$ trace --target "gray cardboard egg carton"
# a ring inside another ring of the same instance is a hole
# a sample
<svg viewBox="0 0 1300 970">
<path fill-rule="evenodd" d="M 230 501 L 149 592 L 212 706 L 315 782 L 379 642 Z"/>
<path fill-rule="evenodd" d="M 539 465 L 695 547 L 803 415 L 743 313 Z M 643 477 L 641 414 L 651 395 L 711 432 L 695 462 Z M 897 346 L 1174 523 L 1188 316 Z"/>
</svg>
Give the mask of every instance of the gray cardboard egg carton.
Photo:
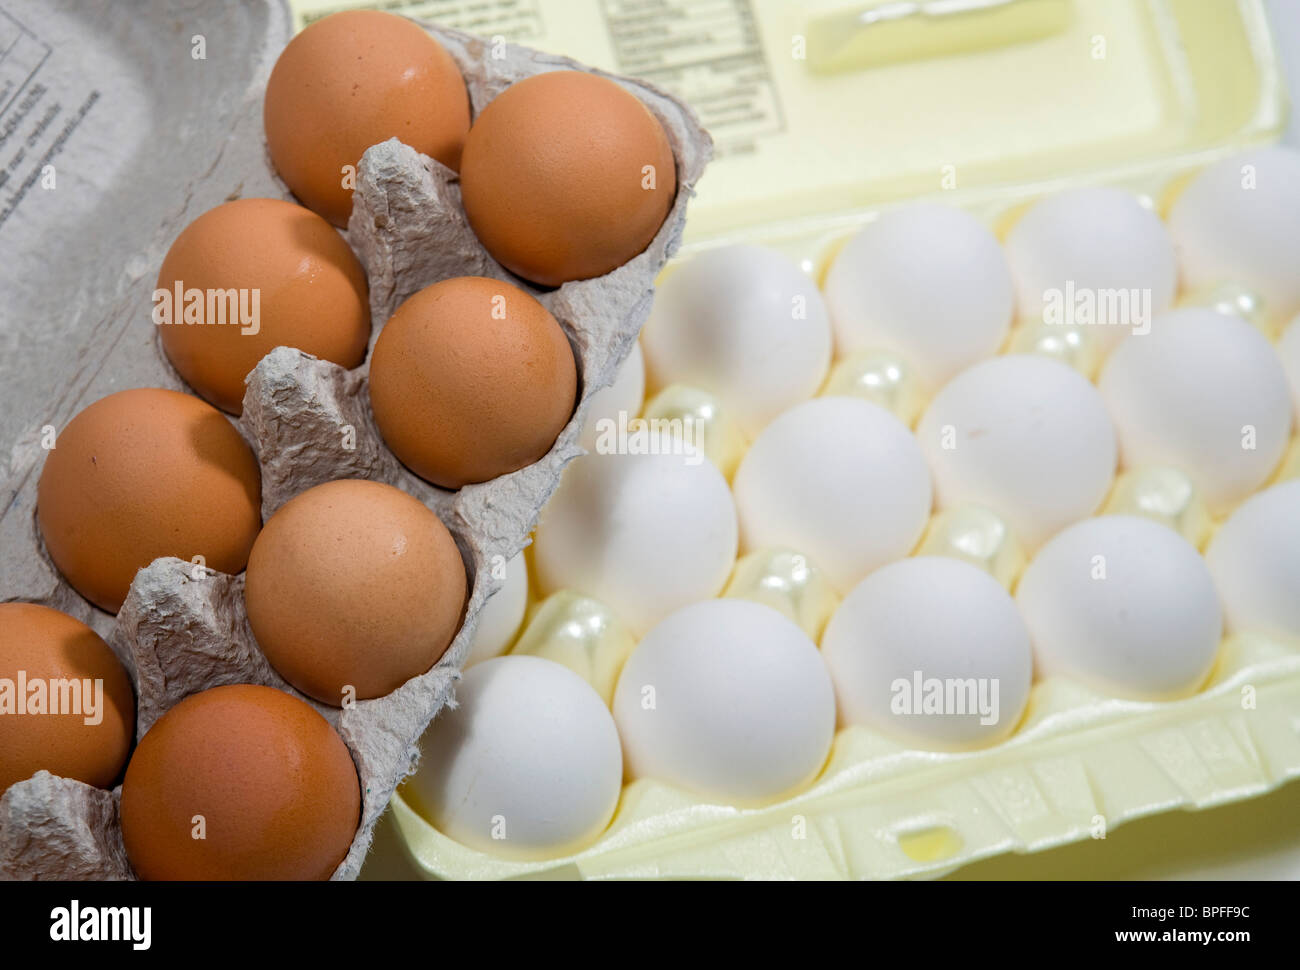
<svg viewBox="0 0 1300 970">
<path fill-rule="evenodd" d="M 354 878 L 360 870 L 374 827 L 396 786 L 414 767 L 419 736 L 440 708 L 452 701 L 453 687 L 484 603 L 501 585 L 492 565 L 506 562 L 522 548 L 567 461 L 582 453 L 577 441 L 591 395 L 611 383 L 649 312 L 656 275 L 680 243 L 687 201 L 711 153 L 711 141 L 687 106 L 646 83 L 613 77 L 644 102 L 665 127 L 676 158 L 679 192 L 667 220 L 646 251 L 606 276 L 541 292 L 507 273 L 481 247 L 463 216 L 456 174 L 395 140 L 371 147 L 360 163 L 348 236 L 369 277 L 373 343 L 386 319 L 405 298 L 438 279 L 478 274 L 509 281 L 534 293 L 561 322 L 580 362 L 581 389 L 578 409 L 546 457 L 526 469 L 451 493 L 412 476 L 386 449 L 376 429 L 366 393 L 368 362 L 350 371 L 287 348 L 276 349 L 249 375 L 240 427 L 260 458 L 264 520 L 291 497 L 321 482 L 355 476 L 393 484 L 425 502 L 454 533 L 471 581 L 466 621 L 442 661 L 389 695 L 340 710 L 308 701 L 339 730 L 357 765 L 363 789 L 362 825 L 334 879 Z M 39 425 L 24 429 L 12 451 L 10 501 L 0 522 L 0 576 L 20 589 L 0 588 L 0 598 L 42 602 L 91 621 L 127 666 L 137 690 L 137 740 L 163 712 L 191 693 L 221 684 L 258 682 L 296 694 L 271 667 L 252 638 L 243 604 L 243 578 L 201 570 L 179 559 L 159 559 L 139 573 L 117 618 L 95 611 L 61 579 L 45 554 L 35 522 L 35 493 L 42 457 Z M 132 878 L 117 823 L 120 789 L 105 791 L 43 772 L 11 787 L 0 801 L 0 878 Z M 510 45 L 495 48 L 483 39 L 425 24 L 456 60 L 465 76 L 474 115 L 513 81 L 551 69 L 589 69 L 565 58 Z M 238 150 L 246 154 L 248 137 L 260 134 L 260 89 L 282 42 L 270 44 L 231 121 Z M 151 359 L 135 362 L 129 386 L 183 387 L 154 340 Z M 123 312 L 135 306 L 130 328 L 152 327 L 137 298 L 122 296 Z M 157 262 L 134 268 L 138 290 L 151 291 Z M 288 35 L 283 9 L 270 3 L 268 29 Z M 253 186 L 268 181 L 260 170 L 248 179 Z M 270 169 L 263 152 L 256 165 Z M 182 226 L 166 227 L 172 239 Z"/>
</svg>

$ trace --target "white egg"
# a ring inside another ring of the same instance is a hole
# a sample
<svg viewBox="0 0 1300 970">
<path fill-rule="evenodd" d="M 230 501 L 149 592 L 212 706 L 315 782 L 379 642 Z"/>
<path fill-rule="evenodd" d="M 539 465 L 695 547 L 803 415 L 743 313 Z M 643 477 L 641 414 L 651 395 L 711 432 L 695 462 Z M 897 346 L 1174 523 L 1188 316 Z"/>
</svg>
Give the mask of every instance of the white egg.
<svg viewBox="0 0 1300 970">
<path fill-rule="evenodd" d="M 980 363 L 959 375 L 936 396 L 918 424 L 917 437 L 933 471 L 937 503 L 942 510 L 968 504 L 985 506 L 1004 517 L 1021 543 L 1030 551 L 1065 526 L 1095 512 L 1107 494 L 1116 466 L 1116 435 L 1097 389 L 1068 365 L 1037 355 L 1008 355 Z"/>
<path fill-rule="evenodd" d="M 1290 384 L 1296 421 L 1300 423 L 1300 316 L 1297 316 L 1284 331 L 1277 346 L 1277 350 Z"/>
<path fill-rule="evenodd" d="M 733 484 L 744 552 L 783 547 L 808 556 L 843 593 L 874 568 L 907 555 L 922 535 L 931 509 L 931 484 L 923 456 L 911 431 L 886 410 L 863 400 L 846 397 L 824 397 L 798 405 L 772 422 L 752 445 L 736 473 Z"/>
<path fill-rule="evenodd" d="M 841 723 L 866 725 L 924 748 L 953 749 L 992 743 L 1012 733 L 1028 702 L 1033 666 L 1029 637 L 1013 600 L 1000 583 L 982 569 L 957 559 L 923 556 L 895 562 L 872 573 L 850 592 L 830 621 L 822 639 L 822 652 L 833 681 Z"/>
<path fill-rule="evenodd" d="M 610 386 L 600 389 L 592 396 L 578 444 L 589 452 L 595 450 L 602 420 L 611 421 L 616 428 L 620 423 L 626 425 L 639 414 L 644 403 L 645 391 L 645 367 L 643 353 L 639 342 L 634 344 L 629 355 L 621 366 L 614 381 Z M 624 419 L 620 422 L 620 415 L 625 415 Z"/>
<path fill-rule="evenodd" d="M 1206 559 L 1222 599 L 1228 628 L 1233 632 L 1255 632 L 1286 638 L 1300 638 L 1300 480 L 1292 480 L 1272 487 L 1250 498 L 1240 506 L 1216 533 L 1206 552 Z"/>
<path fill-rule="evenodd" d="M 825 291 L 839 357 L 860 351 L 891 350 L 910 362 L 930 390 L 935 390 L 958 371 L 997 352 L 1008 333 L 1013 314 L 1013 287 L 1006 259 L 994 235 L 967 212 L 945 205 L 921 202 L 886 212 L 851 239 L 836 257 L 826 278 Z"/>
<path fill-rule="evenodd" d="M 1039 320 L 1096 327 L 1104 349 L 1111 349 L 1121 337 L 1171 305 L 1177 289 L 1177 263 L 1172 241 L 1161 219 L 1126 191 L 1107 186 L 1069 189 L 1037 202 L 1018 220 L 1006 240 L 1006 250 L 1016 288 L 1018 315 L 1023 320 Z"/>
<path fill-rule="evenodd" d="M 471 648 L 464 664 L 465 668 L 503 654 L 514 638 L 522 622 L 527 604 L 528 588 L 527 570 L 524 555 L 521 551 L 504 565 L 504 579 L 502 587 L 487 600 L 479 614 L 477 626 L 473 635 Z"/>
<path fill-rule="evenodd" d="M 751 438 L 781 411 L 816 394 L 829 368 L 831 349 L 830 325 L 822 298 L 813 280 L 789 259 L 774 251 L 750 245 L 737 245 L 706 251 L 677 268 L 660 285 L 642 335 L 649 381 L 656 390 L 676 383 L 694 386 L 716 393 Z"/>
<path fill-rule="evenodd" d="M 1162 700 L 1186 695 L 1201 687 L 1212 669 L 1222 634 L 1222 619 L 1218 596 L 1207 565 L 1194 547 L 1169 527 L 1138 516 L 1103 516 L 1076 524 L 1047 543 L 1027 567 L 1019 582 L 1016 597 L 1032 639 L 1039 676 L 1069 677 L 1110 695 L 1139 699 Z"/>
<path fill-rule="evenodd" d="M 1219 161 L 1200 173 L 1175 200 L 1167 220 L 1179 257 L 1184 284 L 1190 289 L 1198 290 L 1225 282 L 1242 284 L 1263 296 L 1268 311 L 1285 320 L 1300 310 L 1300 275 L 1295 266 L 1300 247 L 1300 153 L 1291 148 L 1275 146 L 1257 149 Z"/>
<path fill-rule="evenodd" d="M 620 797 L 623 772 L 619 735 L 605 703 L 586 681 L 559 663 L 530 656 L 509 656 L 490 659 L 465 672 L 455 692 L 457 706 L 444 708 L 422 736 L 420 768 L 404 789 L 414 808 L 445 835 L 467 846 L 499 856 L 522 859 L 553 857 L 579 850 L 595 840 L 606 829 Z"/>
<path fill-rule="evenodd" d="M 658 779 L 706 797 L 741 803 L 754 803 L 788 794 L 810 782 L 825 762 L 834 734 L 836 719 L 833 686 L 816 646 L 797 625 L 769 607 L 736 598 L 697 603 L 675 612 L 651 630 L 628 659 L 616 687 L 613 709 L 631 776 Z"/>
<path fill-rule="evenodd" d="M 566 469 L 560 485 L 542 513 L 535 537 L 536 579 L 545 594 L 565 589 L 576 591 L 606 603 L 635 633 L 642 634 L 677 607 L 718 595 L 727 581 L 737 552 L 737 518 L 732 496 L 720 471 L 700 453 L 691 449 L 688 454 L 652 453 L 592 454 L 578 458 Z M 627 437 L 628 449 L 641 450 L 663 444 L 666 439 L 641 431 Z"/>
<path fill-rule="evenodd" d="M 1104 367 L 1097 384 L 1118 429 L 1122 466 L 1167 465 L 1183 470 L 1201 491 L 1211 511 L 1218 514 L 1263 485 L 1283 457 L 1292 425 L 1292 404 L 1286 378 L 1272 345 L 1253 327 L 1239 318 L 1208 309 L 1186 308 L 1157 316 L 1149 333 L 1126 340 L 1116 348 Z"/>
</svg>

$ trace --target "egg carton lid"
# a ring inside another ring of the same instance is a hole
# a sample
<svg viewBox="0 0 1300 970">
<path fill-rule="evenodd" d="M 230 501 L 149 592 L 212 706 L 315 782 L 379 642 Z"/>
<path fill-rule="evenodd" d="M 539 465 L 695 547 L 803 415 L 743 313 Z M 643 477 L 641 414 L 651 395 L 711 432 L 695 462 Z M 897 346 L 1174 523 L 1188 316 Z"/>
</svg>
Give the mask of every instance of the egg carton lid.
<svg viewBox="0 0 1300 970">
<path fill-rule="evenodd" d="M 1205 4 L 1196 0 L 988 0 L 903 4 L 814 0 L 806 4 L 754 4 L 758 27 L 770 53 L 763 65 L 774 105 L 768 127 L 733 136 L 731 126 L 715 126 L 707 106 L 700 109 L 720 148 L 691 213 L 684 252 L 739 241 L 769 244 L 804 259 L 822 238 L 849 233 L 889 204 L 931 197 L 988 213 L 1085 180 L 1148 186 L 1248 146 L 1276 140 L 1286 121 L 1287 93 L 1262 0 Z M 689 81 L 668 88 L 692 101 Z"/>
</svg>

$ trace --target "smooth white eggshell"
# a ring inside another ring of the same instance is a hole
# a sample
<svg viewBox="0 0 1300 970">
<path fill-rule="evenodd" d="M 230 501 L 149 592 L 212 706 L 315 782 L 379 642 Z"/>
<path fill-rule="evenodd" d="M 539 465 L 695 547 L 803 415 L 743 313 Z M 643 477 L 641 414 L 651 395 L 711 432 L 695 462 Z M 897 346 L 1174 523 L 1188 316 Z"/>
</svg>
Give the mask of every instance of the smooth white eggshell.
<svg viewBox="0 0 1300 970">
<path fill-rule="evenodd" d="M 1300 274 L 1295 266 L 1300 247 L 1300 152 L 1288 147 L 1274 146 L 1249 151 L 1214 163 L 1198 175 L 1177 197 L 1166 220 L 1178 253 L 1184 285 L 1193 291 L 1228 282 L 1241 284 L 1262 296 L 1268 311 L 1286 320 L 1300 309 Z"/>
<path fill-rule="evenodd" d="M 1209 309 L 1187 308 L 1157 316 L 1148 334 L 1126 340 L 1116 348 L 1102 370 L 1098 385 L 1118 431 L 1122 464 L 1126 469 L 1141 465 L 1176 466 L 1192 478 L 1212 511 L 1219 514 L 1260 487 L 1279 464 L 1290 436 L 1293 409 L 1288 384 L 1279 359 L 1267 339 L 1243 319 Z M 1254 448 L 1245 447 L 1247 426 L 1254 428 Z"/>
<path fill-rule="evenodd" d="M 733 484 L 744 552 L 784 547 L 809 556 L 839 591 L 845 592 L 875 567 L 908 554 L 923 533 L 931 508 L 931 485 L 924 459 L 911 431 L 886 410 L 856 397 L 824 397 L 798 405 L 771 423 L 753 444 L 738 467 Z"/>
<path fill-rule="evenodd" d="M 416 809 L 444 834 L 467 846 L 501 856 L 526 859 L 561 855 L 583 848 L 602 833 L 612 817 L 620 795 L 623 772 L 620 742 L 614 721 L 600 696 L 579 676 L 558 663 L 528 655 L 492 658 L 466 671 L 455 692 L 457 706 L 442 709 L 421 740 L 422 755 L 418 770 L 406 787 Z M 505 839 L 494 838 L 504 827 Z"/>
<path fill-rule="evenodd" d="M 1300 638 L 1300 480 L 1292 480 L 1272 487 L 1246 500 L 1218 530 L 1207 549 L 1206 558 L 1222 599 L 1228 628 L 1232 632 L 1254 632 L 1286 638 Z"/>
<path fill-rule="evenodd" d="M 746 803 L 778 798 L 808 783 L 819 772 L 830 750 L 837 718 L 831 681 L 816 646 L 798 626 L 770 607 L 739 599 L 720 599 L 687 606 L 663 620 L 637 646 L 624 667 L 615 692 L 613 711 L 623 742 L 628 769 L 632 777 L 658 779 L 710 798 Z"/>
<path fill-rule="evenodd" d="M 648 380 L 656 390 L 672 384 L 692 385 L 717 394 L 750 438 L 783 410 L 816 394 L 828 370 L 831 353 L 831 331 L 823 299 L 814 281 L 789 259 L 774 251 L 750 245 L 736 245 L 710 250 L 693 257 L 670 274 L 657 289 L 653 308 L 642 333 Z"/>
<path fill-rule="evenodd" d="M 521 551 L 505 565 L 505 574 L 502 587 L 487 600 L 479 614 L 469 653 L 464 663 L 465 668 L 503 654 L 518 631 L 526 610 L 528 593 L 527 569 L 524 555 Z"/>
<path fill-rule="evenodd" d="M 599 433 L 599 423 L 603 420 L 611 420 L 617 427 L 620 423 L 620 414 L 626 415 L 625 424 L 638 416 L 644 404 L 645 390 L 645 365 L 641 344 L 637 342 L 620 368 L 613 383 L 609 386 L 599 390 L 592 396 L 578 444 L 589 452 L 595 450 Z"/>
<path fill-rule="evenodd" d="M 911 364 L 931 391 L 936 389 L 958 371 L 997 352 L 1008 333 L 1013 314 L 1013 286 L 1005 256 L 994 235 L 971 215 L 957 208 L 933 203 L 918 203 L 887 211 L 846 243 L 833 262 L 825 282 L 826 299 L 834 330 L 838 357 L 859 351 L 886 350 L 896 352 Z"/>
<path fill-rule="evenodd" d="M 917 436 L 933 473 L 938 506 L 944 509 L 966 504 L 983 505 L 1002 516 L 1025 547 L 1031 551 L 1061 528 L 1093 513 L 1104 500 L 1115 472 L 1117 448 L 1114 428 L 1096 388 L 1072 368 L 1053 359 L 1032 355 L 1007 355 L 978 364 L 959 375 L 936 396 L 918 424 Z"/>
<path fill-rule="evenodd" d="M 1136 325 L 1150 320 L 1111 319 L 1111 306 L 1128 307 L 1130 314 L 1144 307 L 1151 313 L 1163 312 L 1171 305 L 1177 290 L 1177 262 L 1172 240 L 1161 219 L 1129 192 L 1111 187 L 1083 187 L 1065 190 L 1035 203 L 1016 223 L 1007 237 L 1006 250 L 1016 288 L 1018 315 L 1023 320 L 1043 320 L 1046 290 L 1065 295 L 1069 284 L 1076 294 L 1082 291 L 1136 291 L 1149 293 L 1149 302 L 1114 304 L 1109 300 L 1097 300 L 1095 328 L 1107 350 Z"/>
<path fill-rule="evenodd" d="M 1297 316 L 1284 331 L 1277 346 L 1277 350 L 1290 385 L 1294 407 L 1295 420 L 1300 423 L 1300 316 Z"/>
<path fill-rule="evenodd" d="M 1030 563 L 1018 583 L 1016 598 L 1031 635 L 1039 676 L 1068 676 L 1107 694 L 1129 698 L 1158 700 L 1187 695 L 1202 685 L 1212 669 L 1222 634 L 1222 616 L 1216 589 L 1204 560 L 1193 546 L 1167 526 L 1138 516 L 1102 516 L 1073 525 L 1046 544 Z"/>
<path fill-rule="evenodd" d="M 850 592 L 831 619 L 822 638 L 822 651 L 834 684 L 841 723 L 866 725 L 924 748 L 954 749 L 992 743 L 1011 734 L 1020 719 L 1029 698 L 1033 665 L 1029 635 L 1009 593 L 983 569 L 953 558 L 920 556 L 887 565 L 869 575 Z M 963 694 L 963 708 L 928 714 L 916 705 L 912 687 L 918 674 L 924 681 L 975 681 L 989 707 L 985 714 Z"/>
<path fill-rule="evenodd" d="M 737 514 L 726 480 L 712 463 L 693 450 L 691 454 L 592 454 L 575 459 L 566 469 L 561 484 L 542 512 L 534 541 L 535 578 L 546 595 L 566 588 L 603 601 L 634 633 L 642 634 L 675 608 L 720 594 L 737 554 Z M 641 430 L 629 437 L 629 446 L 649 442 L 652 447 L 656 438 Z"/>
</svg>

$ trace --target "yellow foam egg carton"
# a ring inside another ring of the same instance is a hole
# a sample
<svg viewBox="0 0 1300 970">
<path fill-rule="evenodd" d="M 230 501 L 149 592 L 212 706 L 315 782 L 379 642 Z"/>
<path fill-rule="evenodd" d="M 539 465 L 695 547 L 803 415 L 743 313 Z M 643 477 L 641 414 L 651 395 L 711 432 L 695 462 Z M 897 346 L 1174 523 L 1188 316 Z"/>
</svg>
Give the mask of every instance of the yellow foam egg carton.
<svg viewBox="0 0 1300 970">
<path fill-rule="evenodd" d="M 1034 199 L 1073 185 L 1110 184 L 1133 190 L 1162 212 L 1191 174 L 1216 159 L 1277 138 L 1285 120 L 1285 96 L 1262 0 L 888 0 L 739 0 L 735 4 L 664 7 L 600 0 L 600 19 L 581 4 L 550 0 L 487 7 L 440 0 L 414 0 L 404 12 L 565 54 L 659 84 L 695 105 L 719 150 L 690 210 L 684 254 L 738 241 L 780 248 L 819 280 L 845 239 L 887 206 L 925 198 L 964 207 L 1002 234 Z M 1210 682 L 1192 698 L 1148 704 L 1105 697 L 1064 679 L 1036 682 L 1024 720 L 1010 739 L 994 747 L 958 754 L 915 751 L 861 726 L 841 729 L 819 779 L 794 797 L 757 809 L 714 804 L 650 779 L 627 784 L 609 830 L 581 853 L 541 862 L 517 862 L 464 847 L 436 831 L 397 794 L 391 802 L 392 821 L 412 861 L 429 878 L 889 878 L 935 876 L 1004 852 L 1032 852 L 1105 835 L 1128 820 L 1178 809 L 1200 809 L 1261 795 L 1300 775 L 1300 643 L 1239 635 L 1226 640 Z M 371 5 L 364 0 L 294 0 L 300 23 L 321 9 Z M 1300 443 L 1294 442 L 1280 477 L 1300 475 Z M 646 18 L 662 17 L 653 31 L 631 29 Z"/>
</svg>

